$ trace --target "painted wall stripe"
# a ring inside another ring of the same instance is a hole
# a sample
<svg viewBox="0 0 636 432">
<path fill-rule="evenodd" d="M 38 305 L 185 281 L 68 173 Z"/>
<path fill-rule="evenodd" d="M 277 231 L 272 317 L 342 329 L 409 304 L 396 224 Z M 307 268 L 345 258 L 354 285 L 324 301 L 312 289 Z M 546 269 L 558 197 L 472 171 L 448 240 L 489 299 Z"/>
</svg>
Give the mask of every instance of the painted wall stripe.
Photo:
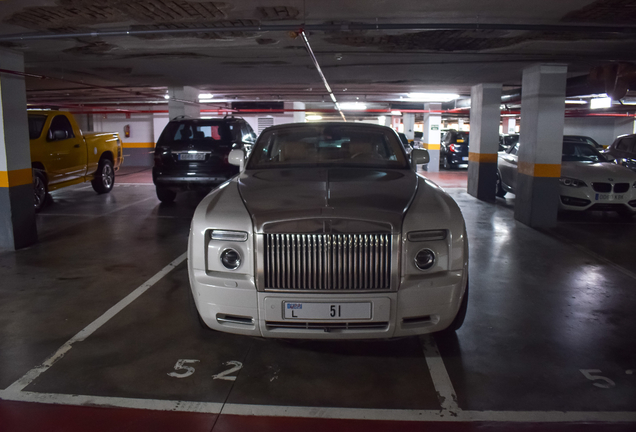
<svg viewBox="0 0 636 432">
<path fill-rule="evenodd" d="M 30 184 L 33 182 L 32 173 L 32 168 L 27 168 L 25 169 L 14 170 L 8 171 L 0 171 L 0 187 L 12 187 Z"/>
<path fill-rule="evenodd" d="M 518 162 L 518 172 L 530 176 L 537 177 L 541 177 L 556 178 L 560 177 L 561 171 L 561 164 L 535 164 L 528 162 Z"/>
<path fill-rule="evenodd" d="M 154 148 L 156 143 L 152 142 L 144 142 L 140 143 L 126 142 L 122 142 L 123 149 L 124 148 Z"/>
<path fill-rule="evenodd" d="M 426 143 L 422 143 L 422 147 L 425 149 L 430 150 L 440 150 L 440 144 L 434 144 Z"/>
<path fill-rule="evenodd" d="M 469 161 L 471 162 L 484 163 L 497 163 L 498 158 L 498 154 L 497 153 L 491 154 L 493 153 L 477 153 L 469 152 Z"/>
<path fill-rule="evenodd" d="M 140 296 L 186 259 L 187 252 L 185 252 L 140 286 L 133 291 L 120 301 L 62 345 L 59 349 L 45 360 L 41 365 L 37 366 L 29 371 L 22 377 L 9 386 L 5 391 L 7 393 L 20 392 L 63 357 L 72 347 L 75 342 L 83 341 L 117 314 Z"/>
</svg>

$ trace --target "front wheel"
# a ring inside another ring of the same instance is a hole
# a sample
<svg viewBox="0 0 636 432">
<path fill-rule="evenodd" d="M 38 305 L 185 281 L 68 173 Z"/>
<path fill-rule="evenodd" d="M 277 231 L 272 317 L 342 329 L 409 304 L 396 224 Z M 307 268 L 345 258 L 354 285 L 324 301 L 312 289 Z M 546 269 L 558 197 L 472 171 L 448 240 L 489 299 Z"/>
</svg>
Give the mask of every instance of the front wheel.
<svg viewBox="0 0 636 432">
<path fill-rule="evenodd" d="M 33 177 L 34 199 L 34 209 L 37 214 L 45 205 L 47 199 L 48 193 L 47 182 L 46 177 L 42 171 L 37 169 L 33 169 L 32 172 Z"/>
<path fill-rule="evenodd" d="M 107 159 L 102 159 L 99 163 L 98 168 L 95 174 L 95 178 L 91 182 L 93 189 L 99 194 L 109 193 L 112 189 L 114 185 L 115 179 L 115 173 L 112 162 Z"/>
<path fill-rule="evenodd" d="M 459 329 L 463 324 L 467 313 L 467 309 L 469 293 L 469 286 L 467 281 L 466 290 L 463 299 L 457 314 L 453 321 L 446 330 L 449 331 L 455 331 Z"/>
</svg>

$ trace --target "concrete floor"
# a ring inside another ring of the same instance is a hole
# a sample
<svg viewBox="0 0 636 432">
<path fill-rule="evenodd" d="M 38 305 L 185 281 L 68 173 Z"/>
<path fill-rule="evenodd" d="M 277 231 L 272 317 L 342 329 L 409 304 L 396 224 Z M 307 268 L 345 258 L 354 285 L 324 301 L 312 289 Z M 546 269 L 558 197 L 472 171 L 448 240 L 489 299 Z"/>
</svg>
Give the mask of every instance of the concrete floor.
<svg viewBox="0 0 636 432">
<path fill-rule="evenodd" d="M 491 204 L 478 201 L 465 193 L 465 172 L 429 174 L 457 200 L 466 218 L 470 243 L 470 300 L 467 321 L 456 335 L 366 342 L 297 342 L 266 340 L 200 330 L 188 302 L 187 270 L 183 261 L 191 215 L 201 197 L 193 193 L 181 194 L 174 205 L 160 205 L 149 182 L 149 171 L 129 169 L 121 173 L 112 194 L 97 196 L 87 184 L 54 191 L 52 204 L 37 217 L 41 243 L 15 253 L 0 254 L 0 430 L 82 430 L 327 430 L 509 430 L 513 425 L 524 430 L 634 430 L 636 426 L 636 264 L 636 221 L 609 214 L 561 215 L 558 228 L 540 232 L 513 221 L 514 195 Z"/>
</svg>

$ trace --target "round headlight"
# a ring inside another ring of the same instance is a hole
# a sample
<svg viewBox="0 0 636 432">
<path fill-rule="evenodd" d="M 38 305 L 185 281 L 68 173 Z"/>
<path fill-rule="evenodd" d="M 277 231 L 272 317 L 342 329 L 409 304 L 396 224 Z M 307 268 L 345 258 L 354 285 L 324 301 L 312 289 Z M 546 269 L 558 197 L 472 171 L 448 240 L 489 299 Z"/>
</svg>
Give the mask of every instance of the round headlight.
<svg viewBox="0 0 636 432">
<path fill-rule="evenodd" d="M 419 270 L 427 270 L 434 266 L 435 260 L 435 255 L 433 251 L 429 249 L 421 249 L 417 254 L 415 258 L 415 264 Z"/>
<path fill-rule="evenodd" d="M 234 249 L 228 248 L 223 251 L 220 256 L 220 259 L 224 267 L 231 270 L 235 270 L 240 266 L 241 260 L 240 254 Z"/>
</svg>

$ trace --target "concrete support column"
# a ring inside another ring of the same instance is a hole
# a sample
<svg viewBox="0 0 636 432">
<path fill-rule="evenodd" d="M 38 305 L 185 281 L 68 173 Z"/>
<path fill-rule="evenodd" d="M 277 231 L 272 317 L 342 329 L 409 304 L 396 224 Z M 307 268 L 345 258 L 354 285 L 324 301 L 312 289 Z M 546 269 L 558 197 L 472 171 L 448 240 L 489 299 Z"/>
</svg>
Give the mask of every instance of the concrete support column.
<svg viewBox="0 0 636 432">
<path fill-rule="evenodd" d="M 183 86 L 185 87 L 170 87 L 168 93 L 170 97 L 169 102 L 169 118 L 172 119 L 179 116 L 185 116 L 195 118 L 200 117 L 200 107 L 198 100 L 199 90 L 193 87 Z"/>
<path fill-rule="evenodd" d="M 293 121 L 296 123 L 302 123 L 306 122 L 306 113 L 303 111 L 293 111 Z M 302 102 L 293 102 L 293 109 L 296 110 L 303 110 L 306 108 L 306 104 Z"/>
<path fill-rule="evenodd" d="M 439 172 L 441 132 L 441 112 L 433 113 L 423 113 L 423 129 L 422 146 L 429 151 L 430 161 L 427 165 L 423 165 L 423 169 L 429 172 Z M 441 103 L 428 103 L 423 105 L 425 110 L 441 111 Z"/>
<path fill-rule="evenodd" d="M 34 199 L 28 126 L 25 82 L 23 77 L 8 74 L 0 73 L 0 250 L 16 250 L 30 245 L 37 242 L 37 236 L 34 209 Z M 0 69 L 24 72 L 23 55 L 0 50 Z"/>
<path fill-rule="evenodd" d="M 481 200 L 494 202 L 496 198 L 496 191 L 497 157 L 499 136 L 500 111 L 502 84 L 479 84 L 471 88 L 470 130 L 469 149 L 469 159 L 467 193 Z"/>
<path fill-rule="evenodd" d="M 404 133 L 410 143 L 414 140 L 414 132 L 415 118 L 415 114 L 413 113 L 404 113 L 403 115 L 403 119 Z"/>
<path fill-rule="evenodd" d="M 540 64 L 524 69 L 522 83 L 521 132 L 518 159 L 518 172 L 516 188 L 515 218 L 521 222 L 532 227 L 556 227 L 559 196 L 559 180 L 561 169 L 562 144 L 564 123 L 565 91 L 567 67 L 563 65 Z"/>
</svg>

